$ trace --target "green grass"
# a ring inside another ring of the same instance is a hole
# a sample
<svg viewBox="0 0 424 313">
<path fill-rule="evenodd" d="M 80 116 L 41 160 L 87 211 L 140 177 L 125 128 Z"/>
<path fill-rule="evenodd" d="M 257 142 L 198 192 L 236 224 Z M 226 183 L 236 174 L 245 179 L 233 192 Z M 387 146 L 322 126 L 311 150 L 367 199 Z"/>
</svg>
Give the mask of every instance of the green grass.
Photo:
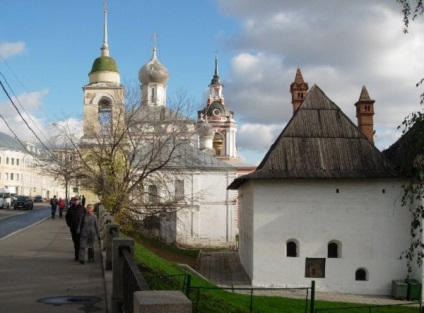
<svg viewBox="0 0 424 313">
<path fill-rule="evenodd" d="M 201 289 L 198 305 L 198 313 L 248 313 L 251 299 L 249 295 L 243 295 L 222 290 L 218 288 L 214 285 L 198 276 L 181 268 L 178 264 L 165 260 L 138 243 L 135 243 L 134 252 L 135 261 L 143 273 L 143 274 L 153 289 L 174 289 L 183 291 L 182 284 L 183 274 L 191 275 L 191 286 L 208 288 L 212 289 Z M 253 296 L 253 312 L 280 313 L 302 313 L 309 312 L 310 301 L 306 312 L 305 310 L 305 300 L 301 300 L 289 298 L 260 296 Z M 338 308 L 342 307 L 346 310 L 336 310 L 320 311 L 324 313 L 398 313 L 418 313 L 420 309 L 403 306 L 374 308 L 370 311 L 368 307 L 364 308 L 359 308 L 360 304 L 320 301 L 315 301 L 315 308 Z M 197 297 L 196 293 L 197 289 L 193 287 L 190 291 L 190 299 L 194 302 Z M 167 279 L 151 279 L 157 275 L 164 277 L 171 275 L 178 275 L 172 276 Z M 176 248 L 172 248 L 173 252 L 177 252 Z"/>
</svg>

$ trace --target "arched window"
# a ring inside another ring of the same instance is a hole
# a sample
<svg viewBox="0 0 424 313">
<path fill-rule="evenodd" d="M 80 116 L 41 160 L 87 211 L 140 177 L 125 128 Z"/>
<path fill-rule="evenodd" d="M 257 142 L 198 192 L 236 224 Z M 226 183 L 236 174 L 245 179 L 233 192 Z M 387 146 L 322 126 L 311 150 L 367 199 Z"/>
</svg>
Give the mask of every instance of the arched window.
<svg viewBox="0 0 424 313">
<path fill-rule="evenodd" d="M 217 156 L 224 155 L 223 138 L 223 137 L 221 134 L 217 133 L 215 133 L 213 140 L 213 145 L 214 155 Z"/>
<path fill-rule="evenodd" d="M 150 204 L 151 203 L 157 203 L 158 201 L 158 195 L 157 186 L 155 185 L 149 185 L 148 190 L 148 195 Z"/>
<path fill-rule="evenodd" d="M 157 98 L 157 90 L 155 86 L 153 86 L 151 90 L 151 102 L 154 104 L 156 104 Z"/>
<path fill-rule="evenodd" d="M 102 132 L 106 132 L 110 128 L 111 122 L 111 115 L 112 109 L 111 102 L 110 100 L 106 98 L 102 98 L 99 102 L 98 107 L 98 112 L 99 124 L 100 122 Z"/>
<path fill-rule="evenodd" d="M 298 242 L 295 240 L 291 239 L 286 242 L 286 256 L 289 257 L 298 257 L 299 253 L 298 252 Z"/>
<path fill-rule="evenodd" d="M 356 270 L 355 275 L 355 280 L 358 281 L 367 281 L 368 279 L 368 275 L 367 270 L 363 268 L 360 268 Z"/>
<path fill-rule="evenodd" d="M 339 241 L 333 240 L 328 243 L 327 256 L 329 258 L 341 258 L 341 244 Z"/>
</svg>

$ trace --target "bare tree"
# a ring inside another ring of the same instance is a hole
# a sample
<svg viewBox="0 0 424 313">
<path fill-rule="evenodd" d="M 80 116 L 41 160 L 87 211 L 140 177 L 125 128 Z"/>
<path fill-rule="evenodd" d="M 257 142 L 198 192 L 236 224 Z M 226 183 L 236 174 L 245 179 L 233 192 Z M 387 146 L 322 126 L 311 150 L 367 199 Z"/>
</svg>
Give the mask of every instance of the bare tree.
<svg viewBox="0 0 424 313">
<path fill-rule="evenodd" d="M 137 92 L 131 91 L 127 93 L 125 101 L 126 105 L 121 105 L 122 110 L 117 110 L 99 116 L 100 122 L 100 128 L 93 123 L 93 128 L 87 131 L 79 142 L 72 138 L 69 133 L 64 134 L 68 139 L 70 144 L 75 150 L 75 154 L 78 158 L 77 166 L 72 169 L 73 177 L 77 178 L 81 186 L 97 195 L 101 196 L 103 205 L 113 214 L 123 228 L 130 230 L 132 226 L 139 223 L 143 215 L 159 215 L 176 211 L 181 208 L 192 198 L 197 195 L 190 194 L 189 196 L 178 190 L 178 182 L 184 181 L 188 171 L 188 165 L 196 166 L 196 157 L 193 144 L 196 145 L 196 135 L 195 122 L 187 116 L 193 111 L 193 101 L 187 97 L 181 90 L 176 97 L 167 107 L 161 106 L 140 106 L 141 102 Z"/>
<path fill-rule="evenodd" d="M 424 210 L 423 202 L 424 196 L 424 132 L 424 115 L 421 109 L 411 113 L 406 117 L 398 128 L 402 128 L 402 137 L 388 149 L 384 152 L 386 156 L 395 161 L 398 166 L 402 176 L 408 178 L 408 182 L 403 185 L 404 193 L 402 199 L 402 203 L 410 212 L 412 219 L 410 227 L 411 240 L 409 246 L 402 252 L 401 257 L 406 259 L 407 263 L 408 277 L 412 272 L 415 264 L 421 267 L 424 260 L 424 243 L 422 239 Z M 423 0 L 414 0 L 412 5 L 410 0 L 397 0 L 402 6 L 404 32 L 407 33 L 410 22 L 424 13 L 424 7 Z M 422 85 L 424 79 L 421 79 L 416 85 L 417 88 Z M 421 105 L 424 105 L 424 92 L 421 96 Z"/>
<path fill-rule="evenodd" d="M 408 29 L 411 19 L 412 21 L 416 18 L 424 13 L 424 5 L 423 0 L 418 0 L 412 1 L 413 2 L 415 2 L 411 5 L 410 1 L 412 0 L 398 0 L 396 1 L 402 5 L 402 9 L 404 28 L 404 32 L 407 33 Z"/>
</svg>

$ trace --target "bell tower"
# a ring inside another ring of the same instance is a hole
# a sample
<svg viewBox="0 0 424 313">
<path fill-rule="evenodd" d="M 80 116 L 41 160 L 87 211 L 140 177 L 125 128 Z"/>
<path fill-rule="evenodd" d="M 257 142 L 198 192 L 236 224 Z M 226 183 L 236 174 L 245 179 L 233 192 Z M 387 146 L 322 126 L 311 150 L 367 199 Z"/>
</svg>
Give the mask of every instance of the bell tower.
<svg viewBox="0 0 424 313">
<path fill-rule="evenodd" d="M 104 5 L 104 18 L 103 41 L 101 49 L 101 55 L 94 60 L 89 76 L 89 83 L 83 87 L 84 97 L 83 139 L 83 143 L 89 143 L 96 137 L 102 134 L 110 133 L 111 128 L 116 127 L 124 122 L 124 96 L 125 92 L 123 87 L 120 82 L 120 76 L 117 65 L 114 59 L 109 56 L 109 51 L 107 27 L 107 3 L 105 0 Z"/>
<path fill-rule="evenodd" d="M 206 123 L 210 125 L 210 131 L 206 132 L 208 136 L 204 138 L 212 137 L 212 152 L 216 158 L 227 161 L 238 160 L 236 141 L 237 124 L 234 119 L 234 112 L 229 110 L 225 103 L 223 92 L 224 85 L 221 82 L 218 73 L 218 58 L 215 54 L 215 63 L 214 74 L 209 87 L 210 93 L 204 109 L 198 112 L 198 119 L 197 126 L 201 128 L 201 124 Z M 200 147 L 209 147 L 209 144 L 200 142 Z M 202 135 L 200 140 L 202 140 Z"/>
<path fill-rule="evenodd" d="M 301 105 L 308 91 L 308 83 L 305 83 L 300 69 L 298 68 L 296 72 L 295 78 L 294 82 L 290 85 L 290 90 L 292 97 L 293 113 L 295 113 L 300 105 Z"/>
</svg>

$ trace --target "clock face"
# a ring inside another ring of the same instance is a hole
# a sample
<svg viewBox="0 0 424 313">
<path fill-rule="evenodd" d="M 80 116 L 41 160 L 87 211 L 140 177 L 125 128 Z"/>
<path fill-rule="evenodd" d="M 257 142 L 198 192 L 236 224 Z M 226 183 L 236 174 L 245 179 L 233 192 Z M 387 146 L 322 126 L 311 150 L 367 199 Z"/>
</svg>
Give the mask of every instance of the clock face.
<svg viewBox="0 0 424 313">
<path fill-rule="evenodd" d="M 213 115 L 218 116 L 222 113 L 221 112 L 219 109 L 214 109 L 212 112 Z"/>
</svg>

